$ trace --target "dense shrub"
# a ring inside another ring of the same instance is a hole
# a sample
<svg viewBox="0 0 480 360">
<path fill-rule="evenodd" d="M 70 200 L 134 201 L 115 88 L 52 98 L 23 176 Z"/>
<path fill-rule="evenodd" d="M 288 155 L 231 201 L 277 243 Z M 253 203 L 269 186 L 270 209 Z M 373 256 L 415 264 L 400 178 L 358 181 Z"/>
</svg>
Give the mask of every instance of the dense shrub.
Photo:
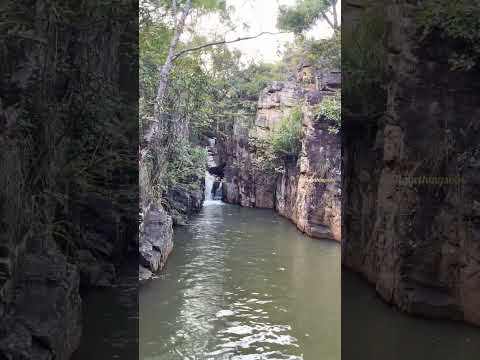
<svg viewBox="0 0 480 360">
<path fill-rule="evenodd" d="M 427 0 L 418 15 L 419 21 L 421 25 L 424 39 L 435 32 L 439 33 L 442 38 L 456 42 L 458 46 L 452 52 L 451 56 L 448 60 L 454 70 L 469 70 L 478 64 L 480 57 L 480 7 L 478 1 L 466 0 Z"/>
<path fill-rule="evenodd" d="M 188 143 L 178 148 L 168 165 L 165 180 L 165 187 L 168 188 L 179 185 L 189 189 L 195 190 L 198 185 L 200 179 L 205 175 L 207 160 L 207 152 L 205 148 L 192 145 Z"/>
<path fill-rule="evenodd" d="M 343 107 L 343 113 L 349 116 L 356 116 L 369 117 L 385 112 L 386 96 L 385 82 L 386 84 L 385 48 L 386 26 L 383 2 L 373 2 L 367 6 L 356 21 L 347 21 L 342 28 L 342 93 L 344 98 Z"/>
<path fill-rule="evenodd" d="M 295 107 L 289 114 L 284 117 L 277 128 L 273 131 L 271 139 L 272 148 L 274 153 L 279 156 L 294 156 L 298 155 L 301 146 L 302 126 L 303 113 L 300 107 Z"/>
<path fill-rule="evenodd" d="M 316 114 L 315 115 L 317 120 L 321 120 L 323 119 L 331 122 L 332 126 L 329 127 L 329 131 L 333 133 L 338 133 L 341 123 L 341 98 L 339 94 L 334 96 L 325 97 L 322 101 L 315 109 Z"/>
</svg>

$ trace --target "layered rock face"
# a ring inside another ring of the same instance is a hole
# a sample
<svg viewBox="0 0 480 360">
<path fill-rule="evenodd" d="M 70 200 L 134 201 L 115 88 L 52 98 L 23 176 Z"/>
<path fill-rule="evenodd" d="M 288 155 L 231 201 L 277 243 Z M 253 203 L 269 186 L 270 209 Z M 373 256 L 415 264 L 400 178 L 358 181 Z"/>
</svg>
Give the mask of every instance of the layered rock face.
<svg viewBox="0 0 480 360">
<path fill-rule="evenodd" d="M 297 162 L 285 162 L 285 172 L 277 179 L 275 195 L 275 209 L 282 215 L 292 220 L 301 231 L 315 238 L 341 240 L 341 155 L 340 151 L 341 145 L 339 135 L 328 132 L 328 122 L 316 121 L 306 115 L 304 122 L 304 135 L 301 154 Z"/>
<path fill-rule="evenodd" d="M 140 280 L 144 280 L 148 279 L 156 272 L 162 269 L 168 256 L 173 248 L 173 243 L 172 238 L 173 234 L 172 219 L 161 206 L 157 208 L 149 208 L 142 222 L 139 235 L 139 245 L 140 259 L 139 263 L 140 267 L 139 272 L 139 276 Z"/>
<path fill-rule="evenodd" d="M 255 170 L 254 163 L 254 155 L 250 150 L 249 142 L 251 131 L 248 118 L 238 118 L 234 120 L 231 130 L 229 129 L 219 137 L 217 144 L 220 162 L 224 168 L 223 195 L 223 200 L 229 203 L 238 204 L 245 207 L 270 208 L 274 207 L 275 178 L 273 178 L 267 174 Z"/>
<path fill-rule="evenodd" d="M 220 163 L 224 165 L 223 196 L 224 201 L 247 207 L 266 208 L 276 209 L 280 214 L 292 220 L 300 230 L 311 236 L 319 238 L 340 240 L 340 198 L 341 192 L 340 183 L 341 179 L 340 136 L 328 130 L 330 125 L 325 119 L 319 119 L 314 116 L 311 106 L 319 103 L 323 97 L 332 95 L 334 90 L 340 88 L 340 72 L 319 73 L 314 71 L 311 66 L 301 67 L 297 81 L 275 82 L 263 91 L 259 98 L 257 114 L 253 126 L 248 118 L 235 118 L 231 129 L 225 129 L 224 134 L 220 134 L 217 145 Z M 302 106 L 303 111 L 301 149 L 299 156 L 285 159 L 280 173 L 271 174 L 258 169 L 256 165 L 258 158 L 255 150 L 251 145 L 252 138 L 265 138 L 280 124 L 281 120 L 297 106 Z"/>
<path fill-rule="evenodd" d="M 200 210 L 203 204 L 204 198 L 204 179 L 197 179 L 197 186 L 198 190 L 188 190 L 179 187 L 171 189 L 167 195 L 170 207 L 168 212 L 160 205 L 150 204 L 145 211 L 139 229 L 139 280 L 145 280 L 150 279 L 154 273 L 160 271 L 164 266 L 169 255 L 173 249 L 173 225 L 184 225 L 187 217 Z"/>
<path fill-rule="evenodd" d="M 480 73 L 474 69 L 469 72 L 452 72 L 445 56 L 449 53 L 447 43 L 429 39 L 429 47 L 419 43 L 416 21 L 417 5 L 410 1 L 397 1 L 395 5 L 389 6 L 387 16 L 390 26 L 387 51 L 391 78 L 388 89 L 387 118 L 358 120 L 344 119 L 344 178 L 342 263 L 348 267 L 364 274 L 375 287 L 382 298 L 407 312 L 431 317 L 461 320 L 480 325 L 480 192 L 478 185 L 480 178 L 479 118 L 480 114 Z"/>
</svg>

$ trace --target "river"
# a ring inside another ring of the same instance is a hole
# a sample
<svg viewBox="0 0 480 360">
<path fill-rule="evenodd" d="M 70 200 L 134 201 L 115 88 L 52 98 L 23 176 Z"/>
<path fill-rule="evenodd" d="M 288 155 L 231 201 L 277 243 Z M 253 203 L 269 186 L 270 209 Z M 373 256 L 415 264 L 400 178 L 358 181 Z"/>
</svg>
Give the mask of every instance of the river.
<svg viewBox="0 0 480 360">
<path fill-rule="evenodd" d="M 140 317 L 139 328 L 139 359 L 148 360 L 193 359 L 305 359 L 340 360 L 340 247 L 338 243 L 315 240 L 301 234 L 294 225 L 271 210 L 249 209 L 208 200 L 200 213 L 192 218 L 187 226 L 176 228 L 174 239 L 175 246 L 165 268 L 156 279 L 141 285 L 139 296 Z"/>
<path fill-rule="evenodd" d="M 424 319 L 407 315 L 381 301 L 375 292 L 373 287 L 369 286 L 360 276 L 342 268 L 342 359 L 347 360 L 423 360 L 427 359 L 444 360 L 479 360 L 480 348 L 480 330 L 475 327 L 456 322 Z"/>
<path fill-rule="evenodd" d="M 131 360 L 138 359 L 138 261 L 135 257 L 127 260 L 121 268 L 118 279 L 111 287 L 90 289 L 82 295 L 82 308 L 83 312 L 82 323 L 82 336 L 79 349 L 73 355 L 71 360 Z"/>
<path fill-rule="evenodd" d="M 344 269 L 342 273 L 342 298 L 340 298 L 340 244 L 311 239 L 298 232 L 292 223 L 269 210 L 247 209 L 208 199 L 200 214 L 193 217 L 187 226 L 175 229 L 175 247 L 164 270 L 154 279 L 137 286 L 137 265 L 126 266 L 117 284 L 111 288 L 91 291 L 84 296 L 84 323 L 82 343 L 73 359 L 161 360 L 236 359 L 273 359 L 339 360 L 341 351 L 343 360 L 425 360 L 476 360 L 480 351 L 480 332 L 478 328 L 455 322 L 426 320 L 406 315 L 387 305 L 378 298 L 373 288 L 357 275 Z"/>
</svg>

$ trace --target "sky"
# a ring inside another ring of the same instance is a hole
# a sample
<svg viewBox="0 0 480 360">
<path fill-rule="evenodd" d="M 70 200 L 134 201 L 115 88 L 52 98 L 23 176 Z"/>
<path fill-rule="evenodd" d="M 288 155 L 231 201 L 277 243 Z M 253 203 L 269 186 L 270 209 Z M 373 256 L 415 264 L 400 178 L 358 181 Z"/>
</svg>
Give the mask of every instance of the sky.
<svg viewBox="0 0 480 360">
<path fill-rule="evenodd" d="M 227 0 L 227 5 L 235 8 L 235 11 L 230 15 L 237 26 L 237 30 L 226 34 L 226 39 L 231 40 L 239 37 L 256 35 L 264 31 L 273 32 L 279 32 L 276 26 L 279 5 L 293 5 L 296 0 Z M 282 34 L 278 35 L 264 35 L 256 39 L 246 40 L 227 45 L 231 49 L 238 49 L 242 51 L 244 61 L 255 60 L 266 62 L 274 62 L 280 59 L 280 55 L 278 51 L 284 44 L 293 40 L 293 34 Z M 218 19 L 214 16 L 208 16 L 199 24 L 202 33 L 206 34 L 211 33 L 224 34 L 226 30 L 219 27 Z M 315 38 L 322 38 L 330 36 L 331 30 L 328 25 L 324 23 L 320 23 L 313 29 L 309 31 L 308 35 Z M 340 14 L 341 0 L 338 3 L 338 14 Z M 249 29 L 244 29 L 242 25 L 244 23 L 248 24 Z"/>
</svg>

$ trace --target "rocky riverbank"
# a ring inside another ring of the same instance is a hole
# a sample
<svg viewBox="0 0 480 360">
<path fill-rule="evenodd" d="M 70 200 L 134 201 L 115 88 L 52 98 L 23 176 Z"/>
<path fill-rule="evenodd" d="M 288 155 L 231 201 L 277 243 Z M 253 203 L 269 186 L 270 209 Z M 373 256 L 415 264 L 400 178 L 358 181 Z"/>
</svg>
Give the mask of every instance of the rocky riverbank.
<svg viewBox="0 0 480 360">
<path fill-rule="evenodd" d="M 310 65 L 301 65 L 296 79 L 273 83 L 262 92 L 259 98 L 256 116 L 252 125 L 248 119 L 240 117 L 233 120 L 232 126 L 219 133 L 217 144 L 219 159 L 219 168 L 223 168 L 223 201 L 247 207 L 271 208 L 293 221 L 301 231 L 315 238 L 340 240 L 341 172 L 340 134 L 331 131 L 331 123 L 315 114 L 313 110 L 325 97 L 333 96 L 340 87 L 340 72 L 320 72 Z M 269 135 L 287 114 L 299 106 L 303 109 L 301 147 L 299 155 L 283 158 L 279 171 L 267 172 L 257 166 L 261 156 L 251 141 Z"/>
<path fill-rule="evenodd" d="M 173 249 L 173 227 L 184 225 L 188 217 L 201 209 L 204 199 L 205 179 L 196 179 L 195 190 L 183 188 L 179 186 L 174 188 L 169 191 L 166 198 L 168 206 L 168 211 L 161 205 L 150 205 L 142 216 L 139 232 L 139 280 L 145 280 L 150 279 L 154 274 L 163 268 L 170 253 Z"/>
</svg>

